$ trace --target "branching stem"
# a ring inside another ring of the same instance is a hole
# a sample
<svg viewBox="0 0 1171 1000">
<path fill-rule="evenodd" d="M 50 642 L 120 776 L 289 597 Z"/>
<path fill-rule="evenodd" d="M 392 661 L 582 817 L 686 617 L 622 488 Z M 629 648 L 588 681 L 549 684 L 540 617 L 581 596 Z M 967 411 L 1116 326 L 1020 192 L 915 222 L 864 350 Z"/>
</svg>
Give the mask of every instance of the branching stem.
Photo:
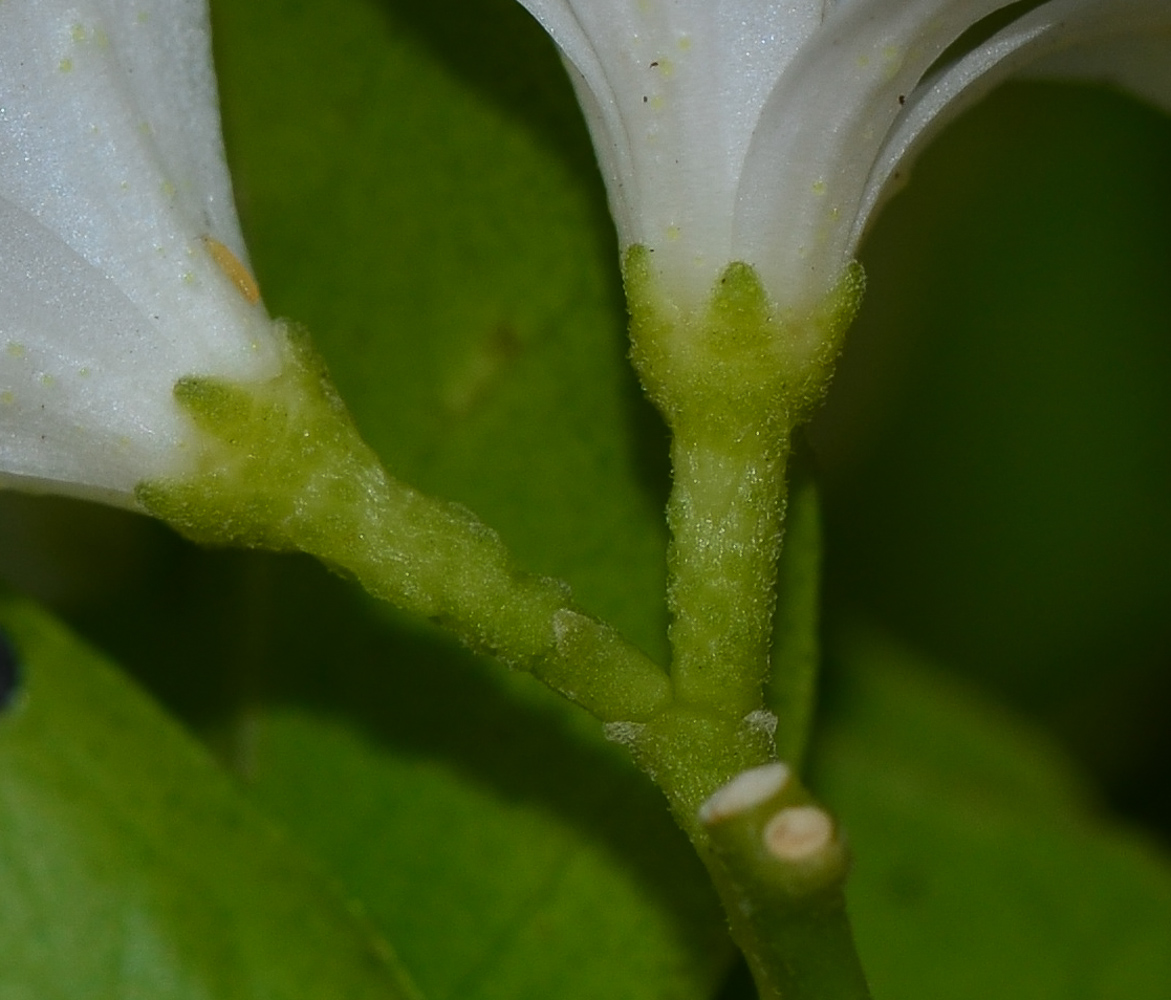
<svg viewBox="0 0 1171 1000">
<path fill-rule="evenodd" d="M 810 315 L 783 315 L 769 299 L 752 268 L 744 264 L 729 264 L 718 281 L 704 310 L 686 315 L 662 294 L 649 250 L 629 251 L 625 269 L 633 360 L 647 391 L 671 427 L 674 482 L 667 517 L 673 534 L 669 555 L 673 706 L 653 719 L 634 741 L 635 755 L 661 786 L 705 863 L 726 907 L 733 936 L 744 951 L 764 1000 L 864 1000 L 868 994 L 846 920 L 843 890 L 847 863 L 830 816 L 812 804 L 775 753 L 774 728 L 779 726 L 784 747 L 802 752 L 813 705 L 808 636 L 787 609 L 778 628 L 786 653 L 796 652 L 798 677 L 788 678 L 784 662 L 774 671 L 769 657 L 786 502 L 785 475 L 792 433 L 825 391 L 843 330 L 851 322 L 861 291 L 860 273 L 850 270 L 830 298 Z M 785 781 L 733 808 L 711 808 L 721 794 L 761 768 L 785 768 Z M 816 511 L 802 506 L 802 529 L 805 541 L 816 545 Z M 787 564 L 787 584 L 809 568 Z M 767 705 L 785 713 L 777 717 L 766 708 L 765 685 L 774 676 Z"/>
<path fill-rule="evenodd" d="M 681 317 L 658 296 L 648 254 L 636 248 L 625 261 L 634 360 L 644 384 L 672 427 L 675 481 L 668 513 L 672 535 L 669 557 L 672 663 L 669 676 L 608 626 L 575 607 L 565 584 L 518 570 L 499 537 L 463 508 L 424 495 L 390 476 L 361 437 L 305 339 L 290 331 L 282 373 L 269 383 L 240 385 L 200 377 L 180 381 L 175 395 L 200 431 L 191 476 L 139 485 L 141 505 L 199 542 L 305 552 L 356 578 L 369 593 L 449 628 L 473 648 L 527 671 L 604 721 L 666 793 L 673 812 L 709 868 L 761 991 L 768 1000 L 862 1000 L 866 994 L 845 919 L 842 889 L 846 867 L 830 819 L 815 807 L 793 813 L 793 791 L 759 809 L 711 811 L 712 793 L 776 759 L 776 716 L 765 707 L 785 503 L 785 470 L 792 432 L 826 388 L 840 333 L 856 306 L 860 283 L 852 273 L 819 312 L 802 318 L 777 314 L 750 266 L 729 265 L 702 315 Z M 786 696 L 769 701 L 793 715 L 786 746 L 803 745 L 811 698 L 810 684 L 770 685 Z M 775 817 L 801 820 L 822 838 L 816 855 L 789 857 Z"/>
</svg>

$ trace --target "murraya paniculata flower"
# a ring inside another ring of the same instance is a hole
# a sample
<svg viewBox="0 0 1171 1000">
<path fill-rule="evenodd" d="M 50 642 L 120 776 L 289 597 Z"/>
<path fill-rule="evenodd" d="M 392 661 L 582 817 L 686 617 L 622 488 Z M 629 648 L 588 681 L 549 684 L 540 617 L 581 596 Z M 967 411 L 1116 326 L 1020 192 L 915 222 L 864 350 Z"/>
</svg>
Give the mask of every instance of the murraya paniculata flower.
<svg viewBox="0 0 1171 1000">
<path fill-rule="evenodd" d="M 194 426 L 174 400 L 174 387 L 181 378 L 207 376 L 240 383 L 269 378 L 281 370 L 281 345 L 249 272 L 223 152 L 205 0 L 3 0 L 0 4 L 0 485 L 100 499 L 132 507 L 138 482 L 183 476 L 196 451 Z"/>
<path fill-rule="evenodd" d="M 718 275 L 733 261 L 752 265 L 771 298 L 787 311 L 813 308 L 841 276 L 877 208 L 903 175 L 911 157 L 942 123 L 1008 75 L 1022 71 L 1086 76 L 1115 82 L 1171 108 L 1171 3 L 1166 0 L 1052 0 L 1036 4 L 954 59 L 948 50 L 967 30 L 1008 5 L 1007 0 L 521 0 L 558 44 L 579 95 L 601 165 L 622 248 L 645 247 L 664 297 L 684 309 L 705 303 Z"/>
</svg>

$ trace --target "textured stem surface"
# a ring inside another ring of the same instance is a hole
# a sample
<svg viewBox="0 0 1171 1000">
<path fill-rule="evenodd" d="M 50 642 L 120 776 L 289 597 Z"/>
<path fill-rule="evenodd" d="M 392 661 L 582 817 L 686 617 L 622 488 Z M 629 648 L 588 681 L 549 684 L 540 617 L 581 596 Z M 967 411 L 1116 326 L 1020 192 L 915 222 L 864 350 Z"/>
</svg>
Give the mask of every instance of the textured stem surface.
<svg viewBox="0 0 1171 1000">
<path fill-rule="evenodd" d="M 575 607 L 565 583 L 519 571 L 499 537 L 463 507 L 426 496 L 390 476 L 360 436 L 304 338 L 291 334 L 281 375 L 268 383 L 240 384 L 197 378 L 180 381 L 175 393 L 202 433 L 196 473 L 182 480 L 141 483 L 136 495 L 144 507 L 198 542 L 308 553 L 357 580 L 369 593 L 448 628 L 474 649 L 530 672 L 604 721 L 637 721 L 650 717 L 671 700 L 668 676 L 611 628 Z"/>
<path fill-rule="evenodd" d="M 669 607 L 672 618 L 670 637 L 674 653 L 671 671 L 677 697 L 686 703 L 711 706 L 741 717 L 760 707 L 761 687 L 768 673 L 776 576 L 784 503 L 784 469 L 789 436 L 779 428 L 766 426 L 741 435 L 697 421 L 690 433 L 675 433 L 672 449 L 674 483 L 667 513 L 672 536 L 669 554 Z"/>
<path fill-rule="evenodd" d="M 662 296 L 649 252 L 635 247 L 626 256 L 626 286 L 631 315 L 632 358 L 647 390 L 671 427 L 674 482 L 668 512 L 672 534 L 669 567 L 673 686 L 680 702 L 741 717 L 764 709 L 763 688 L 769 675 L 777 576 L 785 503 L 785 469 L 793 429 L 804 420 L 826 390 L 842 332 L 855 312 L 861 290 L 860 276 L 852 269 L 821 308 L 808 316 L 786 315 L 768 298 L 753 268 L 731 263 L 718 279 L 705 310 L 685 314 Z"/>
</svg>

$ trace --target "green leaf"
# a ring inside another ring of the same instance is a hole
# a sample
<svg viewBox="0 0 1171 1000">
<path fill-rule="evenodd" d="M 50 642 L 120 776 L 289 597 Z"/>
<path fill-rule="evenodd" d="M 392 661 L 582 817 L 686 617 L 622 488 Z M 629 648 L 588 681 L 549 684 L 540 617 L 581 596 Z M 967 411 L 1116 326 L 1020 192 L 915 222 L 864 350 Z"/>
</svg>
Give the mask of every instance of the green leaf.
<svg viewBox="0 0 1171 1000">
<path fill-rule="evenodd" d="M 408 998 L 417 996 L 386 945 L 272 824 L 261 818 L 203 752 L 122 676 L 43 613 L 26 603 L 0 599 L 0 622 L 17 652 L 21 686 L 0 719 L 0 996 L 7 998 L 150 998 L 158 1000 L 331 997 Z"/>
<path fill-rule="evenodd" d="M 987 998 L 1124 997 L 1128 1000 L 1159 1000 L 1171 987 L 1171 867 L 1134 835 L 1098 817 L 1064 757 L 1040 735 L 876 635 L 855 636 L 844 644 L 844 675 L 832 698 L 831 720 L 816 752 L 815 784 L 840 813 L 855 850 L 856 864 L 848 894 L 859 947 L 877 998 Z"/>
<path fill-rule="evenodd" d="M 466 1000 L 703 998 L 711 995 L 732 954 L 716 899 L 694 852 L 671 820 L 662 797 L 633 767 L 622 748 L 603 740 L 597 723 L 529 678 L 459 651 L 443 636 L 395 618 L 388 628 L 377 605 L 355 603 L 349 588 L 303 563 L 272 577 L 271 605 L 280 615 L 268 625 L 271 660 L 280 670 L 267 680 L 268 696 L 248 716 L 238 757 L 261 803 L 328 864 L 395 946 L 428 997 Z"/>
<path fill-rule="evenodd" d="M 258 0 L 212 4 L 228 147 L 256 269 L 270 309 L 306 324 L 364 435 L 396 476 L 428 492 L 464 503 L 502 536 L 523 567 L 570 581 L 577 601 L 661 660 L 665 653 L 665 561 L 666 433 L 641 395 L 629 364 L 616 247 L 595 162 L 567 77 L 550 41 L 515 0 L 474 0 L 430 6 L 404 0 L 340 0 L 328 3 Z"/>
</svg>

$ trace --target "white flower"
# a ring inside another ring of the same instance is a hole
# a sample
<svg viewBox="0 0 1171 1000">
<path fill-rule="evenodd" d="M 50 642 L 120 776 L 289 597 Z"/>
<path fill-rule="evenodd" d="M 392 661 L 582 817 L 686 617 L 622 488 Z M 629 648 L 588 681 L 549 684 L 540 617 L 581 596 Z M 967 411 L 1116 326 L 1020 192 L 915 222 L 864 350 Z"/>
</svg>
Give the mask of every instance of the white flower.
<svg viewBox="0 0 1171 1000">
<path fill-rule="evenodd" d="M 181 476 L 191 459 L 196 432 L 173 398 L 174 385 L 182 376 L 205 375 L 245 381 L 274 375 L 280 368 L 278 340 L 248 271 L 222 148 L 205 0 L 0 0 L 0 484 L 133 504 L 133 489 L 142 479 Z"/>
<path fill-rule="evenodd" d="M 582 103 L 605 179 L 622 246 L 642 245 L 651 250 L 661 289 L 676 306 L 694 307 L 706 301 L 716 277 L 731 261 L 754 265 L 769 295 L 786 309 L 810 309 L 833 285 L 855 253 L 867 222 L 914 152 L 938 125 L 1006 75 L 1036 61 L 1048 70 L 1109 76 L 1171 106 L 1171 0 L 1048 0 L 1012 21 L 958 60 L 936 68 L 941 55 L 969 28 L 1008 4 L 1007 0 L 521 0 L 559 45 Z"/>
</svg>

